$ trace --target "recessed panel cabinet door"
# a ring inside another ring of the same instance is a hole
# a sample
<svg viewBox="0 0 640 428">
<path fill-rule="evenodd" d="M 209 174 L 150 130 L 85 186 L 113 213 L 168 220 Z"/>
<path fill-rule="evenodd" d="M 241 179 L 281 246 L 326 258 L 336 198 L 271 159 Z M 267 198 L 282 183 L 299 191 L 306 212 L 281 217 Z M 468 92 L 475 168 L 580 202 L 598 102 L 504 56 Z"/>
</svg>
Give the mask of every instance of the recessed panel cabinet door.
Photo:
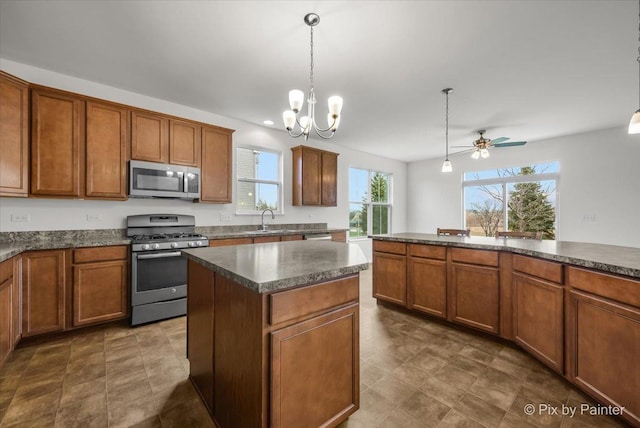
<svg viewBox="0 0 640 428">
<path fill-rule="evenodd" d="M 82 264 L 73 267 L 73 326 L 79 326 L 127 317 L 127 260 L 114 261 Z"/>
<path fill-rule="evenodd" d="M 407 289 L 408 301 L 408 308 L 416 310 L 442 318 L 446 318 L 447 270 L 446 261 L 442 260 L 437 260 L 415 257 L 408 257 L 408 285 Z"/>
<path fill-rule="evenodd" d="M 127 189 L 127 168 L 126 163 L 129 144 L 129 113 L 128 109 L 112 104 L 104 103 L 87 102 L 86 123 L 86 189 L 85 194 L 86 198 L 111 199 L 126 199 Z"/>
<path fill-rule="evenodd" d="M 83 176 L 81 175 L 84 146 L 85 102 L 79 99 L 58 91 L 37 89 L 32 91 L 31 118 L 31 194 L 68 197 L 81 197 Z"/>
<path fill-rule="evenodd" d="M 173 120 L 170 120 L 170 135 L 169 139 L 170 143 L 169 164 L 175 164 L 198 167 L 200 166 L 201 152 L 201 126 L 192 123 Z"/>
<path fill-rule="evenodd" d="M 65 328 L 65 250 L 53 250 L 51 251 L 36 251 L 23 253 L 22 257 L 23 315 L 23 337 L 26 337 L 48 332 L 61 331 Z"/>
<path fill-rule="evenodd" d="M 373 252 L 373 297 L 405 306 L 407 301 L 406 278 L 406 256 L 386 253 Z"/>
<path fill-rule="evenodd" d="M 204 202 L 225 203 L 231 203 L 232 199 L 231 193 L 232 145 L 231 132 L 211 127 L 202 127 L 202 134 L 201 184 L 201 196 L 200 200 Z"/>
<path fill-rule="evenodd" d="M 359 399 L 358 305 L 354 305 L 281 329 L 271 333 L 271 428 L 336 426 L 336 421 L 341 420 L 358 409 Z"/>
<path fill-rule="evenodd" d="M 322 187 L 321 202 L 323 206 L 337 206 L 337 165 L 338 155 L 334 153 L 324 152 L 322 154 L 322 160 L 321 177 Z"/>
<path fill-rule="evenodd" d="M 29 109 L 28 98 L 28 84 L 12 77 L 0 71 L 0 196 L 19 196 L 24 197 L 28 196 L 28 164 L 29 160 L 28 153 L 28 116 Z"/>
<path fill-rule="evenodd" d="M 449 272 L 448 297 L 448 319 L 465 325 L 496 334 L 499 334 L 500 304 L 500 291 L 499 270 L 495 268 L 452 263 Z"/>
<path fill-rule="evenodd" d="M 169 142 L 168 138 L 169 126 L 169 120 L 164 116 L 147 112 L 133 110 L 131 114 L 131 159 L 145 161 L 163 163 L 167 163 L 169 159 Z"/>
</svg>

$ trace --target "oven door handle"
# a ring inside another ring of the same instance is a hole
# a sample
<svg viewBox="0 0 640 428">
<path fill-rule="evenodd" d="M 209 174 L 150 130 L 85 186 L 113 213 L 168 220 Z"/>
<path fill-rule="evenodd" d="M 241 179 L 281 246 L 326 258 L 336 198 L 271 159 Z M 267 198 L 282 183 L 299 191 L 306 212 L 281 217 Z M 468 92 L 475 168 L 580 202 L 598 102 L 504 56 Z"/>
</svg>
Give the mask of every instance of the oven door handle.
<svg viewBox="0 0 640 428">
<path fill-rule="evenodd" d="M 165 258 L 181 256 L 181 252 L 180 251 L 176 251 L 176 252 L 151 254 L 141 255 L 137 255 L 137 259 L 142 260 L 146 259 L 150 259 Z"/>
</svg>

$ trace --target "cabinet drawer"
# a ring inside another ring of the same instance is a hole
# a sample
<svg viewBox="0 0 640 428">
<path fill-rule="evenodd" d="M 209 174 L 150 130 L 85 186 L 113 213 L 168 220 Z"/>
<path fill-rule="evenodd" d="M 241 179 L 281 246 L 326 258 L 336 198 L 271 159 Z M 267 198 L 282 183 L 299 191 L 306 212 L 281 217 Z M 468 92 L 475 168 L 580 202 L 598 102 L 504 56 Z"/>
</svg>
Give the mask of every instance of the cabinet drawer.
<svg viewBox="0 0 640 428">
<path fill-rule="evenodd" d="M 406 253 L 406 243 L 397 242 L 385 241 L 373 240 L 373 251 L 405 255 Z"/>
<path fill-rule="evenodd" d="M 569 286 L 620 302 L 635 306 L 640 308 L 640 281 L 637 281 L 603 273 L 596 272 L 574 267 L 567 267 L 567 283 Z"/>
<path fill-rule="evenodd" d="M 452 261 L 480 265 L 498 267 L 499 263 L 498 252 L 494 251 L 479 250 L 456 248 L 451 248 L 450 250 Z"/>
<path fill-rule="evenodd" d="M 269 321 L 271 325 L 302 318 L 325 311 L 352 302 L 357 302 L 359 295 L 359 278 L 357 274 L 349 277 L 315 285 L 274 293 L 269 296 L 269 304 L 270 308 L 269 313 L 270 318 Z"/>
<path fill-rule="evenodd" d="M 561 284 L 563 283 L 563 273 L 562 264 L 519 255 L 513 255 L 513 270 L 550 281 Z"/>
<path fill-rule="evenodd" d="M 75 249 L 73 251 L 73 263 L 85 263 L 106 261 L 113 260 L 123 260 L 127 258 L 128 254 L 128 246 L 110 246 L 106 247 L 98 247 Z"/>
<path fill-rule="evenodd" d="M 2 283 L 13 276 L 13 259 L 10 259 L 0 263 L 0 284 Z"/>
<path fill-rule="evenodd" d="M 428 258 L 442 260 L 446 260 L 446 247 L 426 245 L 409 244 L 409 253 L 411 256 Z"/>
</svg>

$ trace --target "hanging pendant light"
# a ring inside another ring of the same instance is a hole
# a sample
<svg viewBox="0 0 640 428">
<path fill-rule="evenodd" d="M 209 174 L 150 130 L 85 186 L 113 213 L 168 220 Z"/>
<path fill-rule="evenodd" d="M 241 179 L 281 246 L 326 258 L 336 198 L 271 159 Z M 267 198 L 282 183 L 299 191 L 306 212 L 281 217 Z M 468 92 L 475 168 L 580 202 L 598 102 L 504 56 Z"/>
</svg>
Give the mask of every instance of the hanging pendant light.
<svg viewBox="0 0 640 428">
<path fill-rule="evenodd" d="M 446 88 L 441 91 L 441 93 L 445 94 L 446 98 L 446 120 L 445 135 L 446 153 L 445 160 L 442 166 L 442 172 L 447 173 L 452 172 L 452 164 L 448 157 L 448 151 L 449 147 L 448 140 L 448 122 L 449 114 L 448 110 L 449 102 L 449 94 L 454 90 L 451 88 Z"/>
<path fill-rule="evenodd" d="M 297 89 L 289 92 L 290 110 L 283 112 L 283 121 L 286 129 L 291 137 L 297 138 L 303 135 L 305 140 L 308 139 L 310 131 L 313 129 L 317 135 L 324 139 L 329 139 L 334 135 L 339 125 L 341 116 L 340 115 L 343 103 L 342 97 L 338 96 L 331 96 L 328 100 L 328 111 L 327 120 L 328 126 L 325 128 L 319 128 L 315 118 L 315 105 L 316 101 L 314 92 L 313 81 L 314 60 L 313 27 L 317 25 L 320 21 L 320 17 L 314 13 L 309 13 L 304 17 L 304 21 L 310 28 L 310 87 L 309 94 L 307 99 L 308 107 L 307 115 L 298 118 L 298 114 L 301 110 L 304 102 L 304 93 Z"/>
<path fill-rule="evenodd" d="M 640 107 L 633 115 L 630 121 L 628 131 L 629 134 L 636 134 L 640 133 Z M 639 104 L 640 102 L 640 45 L 638 51 L 638 56 L 637 60 L 639 65 Z M 640 0 L 639 1 L 639 38 L 638 40 L 640 44 Z"/>
</svg>

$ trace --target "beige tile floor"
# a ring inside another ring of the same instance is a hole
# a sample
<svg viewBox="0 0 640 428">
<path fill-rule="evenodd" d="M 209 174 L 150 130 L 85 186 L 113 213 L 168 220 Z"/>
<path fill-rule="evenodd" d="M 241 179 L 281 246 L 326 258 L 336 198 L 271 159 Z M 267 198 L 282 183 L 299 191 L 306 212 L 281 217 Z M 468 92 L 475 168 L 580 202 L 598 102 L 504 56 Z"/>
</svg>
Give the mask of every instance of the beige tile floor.
<svg viewBox="0 0 640 428">
<path fill-rule="evenodd" d="M 371 271 L 363 272 L 361 283 L 361 409 L 339 428 L 402 427 L 608 427 L 625 426 L 614 418 L 583 416 L 573 418 L 544 415 L 526 417 L 523 411 L 525 404 L 547 403 L 554 406 L 576 406 L 589 400 L 574 388 L 523 352 L 469 332 L 377 305 L 371 297 Z M 0 427 L 214 427 L 188 379 L 188 362 L 185 358 L 186 322 L 184 317 L 130 329 L 125 325 L 112 325 L 38 343 L 20 345 L 0 372 Z"/>
</svg>

